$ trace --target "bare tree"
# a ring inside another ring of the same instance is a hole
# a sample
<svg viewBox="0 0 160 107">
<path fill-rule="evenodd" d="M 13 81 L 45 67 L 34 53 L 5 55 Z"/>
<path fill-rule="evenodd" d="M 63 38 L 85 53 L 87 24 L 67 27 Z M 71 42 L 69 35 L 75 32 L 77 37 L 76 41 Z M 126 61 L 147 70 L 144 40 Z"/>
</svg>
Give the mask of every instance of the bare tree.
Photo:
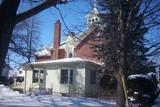
<svg viewBox="0 0 160 107">
<path fill-rule="evenodd" d="M 31 2 L 34 2 L 38 4 L 34 6 L 34 7 L 21 13 L 18 13 L 18 9 L 22 0 L 2 0 L 0 6 L 0 13 L 2 14 L 0 18 L 0 54 L 0 75 L 2 70 L 2 69 L 6 56 L 8 49 L 9 44 L 11 40 L 13 30 L 16 24 L 36 14 L 50 7 L 54 6 L 54 7 L 58 4 L 63 4 L 67 3 L 67 0 L 31 0 Z"/>
<path fill-rule="evenodd" d="M 24 58 L 23 61 L 26 59 L 26 61 L 24 61 L 29 63 L 34 60 L 34 55 L 40 45 L 39 40 L 40 40 L 39 37 L 40 32 L 38 30 L 38 26 L 39 24 L 37 20 L 35 19 L 37 18 L 31 18 L 29 19 L 28 19 L 22 22 L 16 26 L 13 32 L 13 34 L 9 48 L 10 52 L 10 54 L 15 54 L 19 56 L 19 57 L 23 57 Z M 13 60 L 12 58 L 11 60 Z"/>
</svg>

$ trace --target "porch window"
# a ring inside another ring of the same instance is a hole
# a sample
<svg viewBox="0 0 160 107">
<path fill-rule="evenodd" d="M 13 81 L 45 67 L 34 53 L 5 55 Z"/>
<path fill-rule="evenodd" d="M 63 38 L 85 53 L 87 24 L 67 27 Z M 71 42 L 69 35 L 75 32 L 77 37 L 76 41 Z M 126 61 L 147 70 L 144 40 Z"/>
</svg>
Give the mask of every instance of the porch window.
<svg viewBox="0 0 160 107">
<path fill-rule="evenodd" d="M 44 70 L 33 70 L 33 75 L 32 82 L 35 83 L 39 83 L 37 82 L 43 83 L 44 81 Z"/>
<path fill-rule="evenodd" d="M 43 83 L 44 81 L 44 71 L 42 70 L 40 70 L 40 83 Z"/>
<path fill-rule="evenodd" d="M 38 75 L 39 71 L 37 70 L 33 70 L 33 77 L 32 82 L 34 83 L 38 83 Z"/>
<path fill-rule="evenodd" d="M 62 69 L 61 72 L 61 84 L 69 83 L 68 82 L 68 70 L 66 69 Z"/>
<path fill-rule="evenodd" d="M 70 78 L 69 83 L 72 84 L 73 82 L 73 69 L 71 69 L 70 72 Z"/>
<path fill-rule="evenodd" d="M 73 82 L 73 69 L 61 69 L 61 74 L 60 83 L 63 84 L 69 84 L 67 83 L 72 84 Z"/>
<path fill-rule="evenodd" d="M 90 84 L 96 84 L 96 72 L 95 71 L 91 71 L 90 74 Z"/>
</svg>

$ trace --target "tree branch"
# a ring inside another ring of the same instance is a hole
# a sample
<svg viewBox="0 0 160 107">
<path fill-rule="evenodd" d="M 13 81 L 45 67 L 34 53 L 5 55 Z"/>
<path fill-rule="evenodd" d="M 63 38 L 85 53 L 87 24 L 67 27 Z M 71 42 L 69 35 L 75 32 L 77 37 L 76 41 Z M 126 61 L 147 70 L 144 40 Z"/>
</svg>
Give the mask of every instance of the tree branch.
<svg viewBox="0 0 160 107">
<path fill-rule="evenodd" d="M 36 14 L 52 6 L 56 6 L 58 4 L 63 4 L 67 3 L 67 0 L 47 0 L 37 6 L 32 8 L 32 9 L 29 10 L 19 14 L 16 16 L 16 21 L 14 22 L 18 23 Z"/>
</svg>

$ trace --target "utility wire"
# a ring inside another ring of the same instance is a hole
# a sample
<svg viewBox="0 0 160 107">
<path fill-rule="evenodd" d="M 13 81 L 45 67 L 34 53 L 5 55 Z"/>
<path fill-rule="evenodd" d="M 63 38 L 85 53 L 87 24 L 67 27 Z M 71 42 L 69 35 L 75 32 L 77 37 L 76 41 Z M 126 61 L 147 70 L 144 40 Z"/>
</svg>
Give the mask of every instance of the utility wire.
<svg viewBox="0 0 160 107">
<path fill-rule="evenodd" d="M 55 7 L 58 11 L 62 20 L 63 23 L 65 27 L 68 31 L 69 32 L 71 33 L 71 37 L 74 38 L 79 39 L 77 40 L 83 41 L 83 40 L 76 36 L 75 37 L 75 33 L 70 30 L 70 29 L 65 22 L 64 18 L 62 14 L 62 13 L 58 7 Z M 86 44 L 93 46 L 97 46 L 97 45 L 90 43 L 86 42 Z"/>
</svg>

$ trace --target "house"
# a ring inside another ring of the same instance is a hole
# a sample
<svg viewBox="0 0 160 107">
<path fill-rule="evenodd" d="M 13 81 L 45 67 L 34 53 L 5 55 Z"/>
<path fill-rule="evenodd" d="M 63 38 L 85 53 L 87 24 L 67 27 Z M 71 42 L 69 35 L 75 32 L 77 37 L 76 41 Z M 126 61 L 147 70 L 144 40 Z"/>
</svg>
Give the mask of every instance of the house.
<svg viewBox="0 0 160 107">
<path fill-rule="evenodd" d="M 96 96 L 98 90 L 98 86 L 99 76 L 101 68 L 101 61 L 96 57 L 95 56 L 96 54 L 92 48 L 91 49 L 92 45 L 98 44 L 100 43 L 99 41 L 95 41 L 94 38 L 97 34 L 97 27 L 95 26 L 98 26 L 101 20 L 99 16 L 99 12 L 97 10 L 96 5 L 94 5 L 92 12 L 86 16 L 87 20 L 87 28 L 85 32 L 79 35 L 77 39 L 72 32 L 67 35 L 65 39 L 61 44 L 60 42 L 61 34 L 61 25 L 60 21 L 56 21 L 54 25 L 54 42 L 52 46 L 47 46 L 42 48 L 42 49 L 35 53 L 36 60 L 34 63 L 25 65 L 24 64 L 23 69 L 25 72 L 25 82 L 24 91 L 28 92 L 32 90 L 33 91 L 37 89 L 44 90 L 51 90 L 52 94 L 65 95 L 69 95 Z"/>
<path fill-rule="evenodd" d="M 4 78 L 8 79 L 10 75 L 10 73 L 12 70 L 12 69 L 8 64 L 4 64 L 1 75 L 3 76 L 1 77 L 6 77 Z"/>
<path fill-rule="evenodd" d="M 20 69 L 13 71 L 13 72 L 10 76 L 13 80 L 13 84 L 11 86 L 13 90 L 17 90 L 21 92 L 25 91 L 24 90 L 24 84 L 25 72 L 22 68 L 18 68 Z"/>
</svg>

